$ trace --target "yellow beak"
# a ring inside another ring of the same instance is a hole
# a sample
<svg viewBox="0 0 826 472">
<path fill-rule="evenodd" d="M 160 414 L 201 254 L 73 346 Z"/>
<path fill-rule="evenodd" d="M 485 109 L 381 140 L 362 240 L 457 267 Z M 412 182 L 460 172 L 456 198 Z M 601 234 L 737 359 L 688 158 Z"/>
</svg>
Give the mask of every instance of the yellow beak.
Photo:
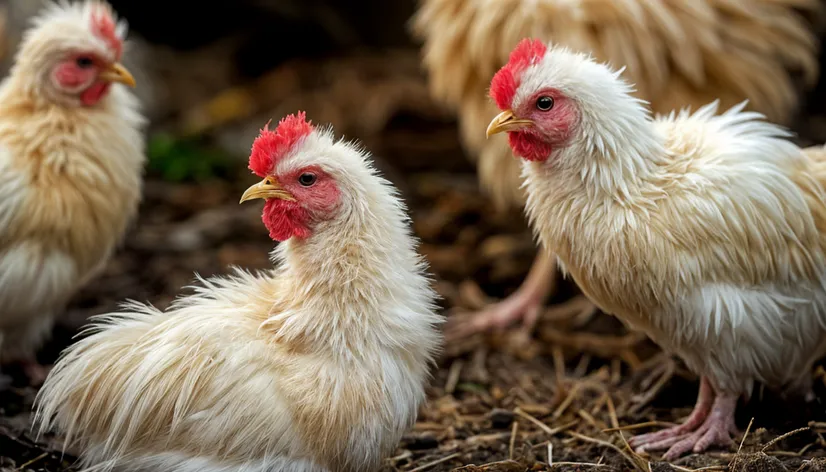
<svg viewBox="0 0 826 472">
<path fill-rule="evenodd" d="M 268 177 L 260 182 L 249 187 L 243 194 L 239 203 L 242 203 L 248 200 L 263 198 L 264 199 L 275 198 L 290 201 L 295 201 L 294 197 L 278 183 L 278 181 L 270 177 Z"/>
<path fill-rule="evenodd" d="M 131 73 L 122 65 L 119 63 L 113 63 L 100 73 L 99 78 L 105 81 L 122 83 L 130 87 L 134 88 L 136 84 L 135 80 Z"/>
<path fill-rule="evenodd" d="M 486 137 L 488 138 L 493 135 L 502 132 L 519 130 L 533 125 L 535 123 L 531 120 L 525 119 L 516 119 L 512 111 L 510 110 L 506 110 L 498 115 L 491 121 L 486 130 Z"/>
</svg>

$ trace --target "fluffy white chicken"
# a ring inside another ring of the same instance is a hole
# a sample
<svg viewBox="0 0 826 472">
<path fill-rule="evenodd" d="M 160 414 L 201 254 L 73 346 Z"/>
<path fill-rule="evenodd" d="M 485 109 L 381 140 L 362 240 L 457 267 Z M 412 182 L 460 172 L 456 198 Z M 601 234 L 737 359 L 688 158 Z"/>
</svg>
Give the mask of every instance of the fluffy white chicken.
<svg viewBox="0 0 826 472">
<path fill-rule="evenodd" d="M 56 426 L 81 453 L 83 463 L 98 470 L 190 472 L 221 471 L 270 472 L 364 472 L 375 470 L 416 418 L 430 364 L 439 345 L 441 317 L 435 313 L 435 297 L 406 220 L 404 205 L 389 182 L 378 176 L 364 153 L 350 143 L 334 140 L 331 130 L 316 129 L 301 113 L 284 118 L 273 132 L 265 128 L 253 144 L 249 167 L 264 180 L 246 190 L 241 200 L 266 198 L 262 219 L 272 238 L 282 242 L 271 255 L 278 268 L 255 275 L 238 269 L 232 276 L 201 280 L 194 294 L 179 299 L 166 311 L 131 302 L 124 312 L 102 315 L 88 331 L 94 333 L 66 349 L 37 397 L 37 419 L 43 431 Z"/>
<path fill-rule="evenodd" d="M 490 94 L 502 111 L 489 125 L 487 135 L 506 131 L 514 154 L 522 158 L 528 196 L 527 213 L 538 236 L 591 300 L 635 329 L 643 331 L 667 351 L 678 355 L 702 380 L 696 408 L 683 425 L 633 438 L 632 444 L 640 450 L 668 449 L 664 457 L 671 460 L 691 450 L 698 452 L 716 444 L 728 444 L 735 430 L 734 413 L 738 397 L 751 394 L 755 382 L 808 394 L 812 363 L 823 353 L 826 338 L 826 156 L 822 148 L 802 150 L 786 139 L 791 133 L 738 106 L 718 115 L 716 101 L 691 114 L 688 110 L 653 119 L 645 103 L 632 96 L 632 89 L 618 73 L 584 55 L 526 38 L 513 50 L 508 63 L 493 77 Z"/>
<path fill-rule="evenodd" d="M 462 141 L 471 157 L 477 161 L 480 184 L 501 208 L 523 208 L 525 199 L 518 164 L 513 158 L 504 135 L 486 139 L 480 131 L 496 108 L 484 95 L 492 77 L 521 38 L 530 36 L 592 54 L 596 59 L 627 68 L 623 76 L 635 83 L 635 96 L 647 100 L 653 111 L 663 113 L 688 106 L 696 108 L 718 98 L 725 109 L 747 99 L 749 108 L 767 115 L 774 122 L 787 125 L 796 116 L 803 95 L 801 84 L 810 89 L 817 83 L 819 47 L 815 25 L 826 10 L 823 0 L 423 0 L 411 26 L 422 43 L 422 58 L 433 96 L 457 112 Z M 477 312 L 450 317 L 446 337 L 456 338 L 522 321 L 523 325 L 532 326 L 552 293 L 556 276 L 555 259 L 540 251 L 524 282 L 512 295 Z"/>
<path fill-rule="evenodd" d="M 34 360 L 35 352 L 50 332 L 55 318 L 61 313 L 71 296 L 101 268 L 116 247 L 136 213 L 141 195 L 142 171 L 145 160 L 142 131 L 145 121 L 140 114 L 137 101 L 128 89 L 114 83 L 135 86 L 132 76 L 120 63 L 126 26 L 117 22 L 109 4 L 90 1 L 76 4 L 53 4 L 34 20 L 32 28 L 27 31 L 8 77 L 0 84 L 0 362 L 22 362 L 33 381 L 43 374 Z"/>
</svg>

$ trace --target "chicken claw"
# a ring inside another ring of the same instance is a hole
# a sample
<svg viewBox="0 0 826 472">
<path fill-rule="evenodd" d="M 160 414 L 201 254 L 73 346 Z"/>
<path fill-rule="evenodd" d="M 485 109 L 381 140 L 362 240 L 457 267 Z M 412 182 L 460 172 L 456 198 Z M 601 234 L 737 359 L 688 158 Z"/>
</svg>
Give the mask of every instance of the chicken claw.
<svg viewBox="0 0 826 472">
<path fill-rule="evenodd" d="M 634 436 L 629 441 L 629 446 L 637 448 L 638 452 L 655 449 L 653 446 L 671 439 L 683 437 L 697 428 L 702 425 L 709 415 L 714 399 L 714 394 L 710 384 L 706 378 L 702 378 L 698 395 L 698 399 L 692 412 L 684 423 L 661 431 Z M 668 444 L 661 447 L 667 447 L 671 445 Z"/>
<path fill-rule="evenodd" d="M 552 290 L 556 265 L 554 259 L 544 252 L 538 254 L 526 279 L 516 292 L 503 300 L 489 306 L 478 312 L 474 312 L 452 317 L 445 329 L 446 340 L 455 340 L 492 329 L 503 329 L 517 321 L 521 320 L 523 325 L 527 328 L 532 328 L 536 322 L 541 312 L 546 298 Z"/>
<path fill-rule="evenodd" d="M 683 424 L 663 431 L 636 436 L 630 440 L 629 444 L 639 452 L 668 449 L 662 458 L 667 461 L 671 461 L 690 451 L 697 453 L 702 452 L 714 445 L 726 446 L 732 443 L 732 435 L 739 434 L 735 425 L 734 416 L 737 400 L 737 395 L 715 395 L 709 382 L 703 377 L 701 384 L 698 400 L 693 412 Z"/>
</svg>

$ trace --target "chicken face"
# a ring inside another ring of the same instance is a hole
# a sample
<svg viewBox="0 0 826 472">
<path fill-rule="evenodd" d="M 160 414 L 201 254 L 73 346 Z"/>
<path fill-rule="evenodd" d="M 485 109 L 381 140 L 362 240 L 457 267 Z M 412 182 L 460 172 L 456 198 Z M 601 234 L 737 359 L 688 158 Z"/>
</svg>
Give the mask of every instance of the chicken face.
<svg viewBox="0 0 826 472">
<path fill-rule="evenodd" d="M 108 4 L 94 0 L 89 0 L 72 8 L 54 7 L 36 21 L 35 26 L 28 34 L 17 57 L 18 67 L 24 70 L 23 74 L 35 77 L 33 84 L 46 98 L 59 103 L 78 106 L 93 106 L 107 95 L 112 83 L 119 83 L 134 87 L 135 81 L 132 75 L 120 62 L 123 50 L 123 40 L 126 30 L 125 23 L 117 24 L 113 12 Z"/>
<path fill-rule="evenodd" d="M 93 52 L 82 52 L 80 53 L 70 53 L 54 67 L 52 74 L 53 83 L 61 92 L 71 95 L 77 95 L 80 99 L 81 104 L 88 106 L 95 104 L 106 94 L 112 82 L 118 82 L 134 87 L 135 83 L 134 78 L 122 65 L 109 61 Z"/>
<path fill-rule="evenodd" d="M 302 239 L 311 235 L 314 224 L 334 217 L 342 195 L 337 180 L 322 164 L 313 162 L 312 143 L 307 143 L 314 135 L 314 127 L 306 120 L 303 112 L 284 118 L 273 132 L 265 127 L 253 145 L 250 161 L 250 169 L 264 179 L 247 189 L 242 196 L 241 202 L 258 198 L 266 199 L 262 219 L 274 240 L 284 241 L 292 237 Z M 318 156 L 317 162 L 323 162 L 323 156 Z"/>
<path fill-rule="evenodd" d="M 532 78 L 538 74 L 531 74 L 539 65 L 547 53 L 547 46 L 537 39 L 523 39 L 511 53 L 508 63 L 497 72 L 491 82 L 490 94 L 502 112 L 492 120 L 486 131 L 487 136 L 502 132 L 508 132 L 509 143 L 515 155 L 531 161 L 546 161 L 553 153 L 554 149 L 565 145 L 570 139 L 579 121 L 579 113 L 575 102 L 561 90 Z"/>
<path fill-rule="evenodd" d="M 502 132 L 508 132 L 509 143 L 515 155 L 531 161 L 544 161 L 552 155 L 555 148 L 565 145 L 569 140 L 578 121 L 578 111 L 573 101 L 555 88 L 544 88 L 534 93 L 524 100 L 515 100 L 512 106 L 495 117 L 486 130 L 487 136 Z"/>
</svg>

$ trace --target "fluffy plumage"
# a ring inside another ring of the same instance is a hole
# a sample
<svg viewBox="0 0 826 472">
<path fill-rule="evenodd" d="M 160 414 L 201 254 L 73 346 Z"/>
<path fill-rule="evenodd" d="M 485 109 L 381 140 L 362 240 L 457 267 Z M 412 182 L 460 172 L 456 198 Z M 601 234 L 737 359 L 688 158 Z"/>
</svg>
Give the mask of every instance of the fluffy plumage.
<svg viewBox="0 0 826 472">
<path fill-rule="evenodd" d="M 36 349 L 51 330 L 53 322 L 75 291 L 98 272 L 115 248 L 136 213 L 141 194 L 144 147 L 142 132 L 145 121 L 139 113 L 137 100 L 120 85 L 100 92 L 99 100 L 91 106 L 81 105 L 82 90 L 68 92 L 57 88 L 52 72 L 65 57 L 79 51 L 92 51 L 115 59 L 116 53 L 94 27 L 93 15 L 104 15 L 114 22 L 112 14 L 106 4 L 90 3 L 53 5 L 36 18 L 33 27 L 26 34 L 10 74 L 0 86 L 0 358 L 3 362 L 31 360 Z"/>
<path fill-rule="evenodd" d="M 733 428 L 733 409 L 738 395 L 750 395 L 755 382 L 804 393 L 810 387 L 812 363 L 824 353 L 826 329 L 826 158 L 823 147 L 802 150 L 787 139 L 790 133 L 740 104 L 719 115 L 716 100 L 693 113 L 686 110 L 653 119 L 645 103 L 632 96 L 633 88 L 608 66 L 561 47 L 554 47 L 537 63 L 525 69 L 511 105 L 515 118 L 533 121 L 508 133 L 543 142 L 553 150 L 543 160 L 524 162 L 528 215 L 539 238 L 582 289 L 602 310 L 615 315 L 635 329 L 643 331 L 667 351 L 677 355 L 712 388 L 715 413 L 710 415 L 711 398 L 698 402 L 696 425 L 676 427 L 671 433 L 638 438 L 633 443 L 653 450 L 671 446 L 667 458 L 727 441 Z M 557 93 L 556 106 L 548 111 L 535 111 L 536 94 Z M 554 130 L 565 122 L 572 128 L 568 135 L 556 135 Z"/>
<path fill-rule="evenodd" d="M 84 338 L 66 350 L 37 397 L 37 417 L 42 431 L 54 427 L 66 434 L 66 443 L 78 447 L 89 470 L 196 472 L 217 471 L 299 472 L 320 471 L 365 472 L 377 469 L 382 458 L 393 450 L 405 429 L 411 425 L 424 398 L 424 381 L 440 340 L 433 292 L 408 224 L 403 203 L 390 183 L 378 176 L 365 154 L 351 143 L 334 140 L 330 129 L 315 129 L 288 149 L 266 146 L 273 134 L 265 129 L 252 151 L 279 154 L 276 167 L 247 192 L 267 186 L 267 201 L 293 199 L 309 213 L 306 238 L 291 237 L 271 253 L 276 269 L 253 274 L 236 268 L 231 276 L 200 279 L 194 294 L 182 296 L 165 311 L 130 302 L 122 312 L 99 316 Z M 334 204 L 318 206 L 315 191 L 326 193 L 325 182 L 331 182 L 341 191 Z M 317 173 L 315 184 L 300 188 L 291 186 L 296 174 Z M 283 135 L 284 127 L 304 122 L 303 114 L 286 119 L 273 133 Z"/>
<path fill-rule="evenodd" d="M 525 198 L 518 161 L 514 160 L 504 135 L 486 139 L 482 131 L 497 109 L 485 94 L 497 69 L 506 63 L 513 48 L 525 37 L 534 37 L 588 53 L 617 67 L 626 67 L 626 74 L 636 85 L 635 95 L 649 101 L 654 111 L 664 113 L 686 106 L 697 108 L 717 98 L 726 109 L 748 98 L 749 108 L 767 115 L 772 121 L 788 124 L 799 107 L 800 85 L 814 85 L 818 71 L 818 42 L 805 17 L 818 18 L 825 12 L 821 0 L 423 0 L 412 24 L 416 36 L 423 41 L 423 61 L 433 96 L 457 112 L 462 140 L 470 156 L 476 160 L 481 185 L 500 209 L 523 207 Z M 539 256 L 521 288 L 502 303 L 493 305 L 464 323 L 457 317 L 452 332 L 458 335 L 521 319 L 528 324 L 535 320 L 553 282 L 555 265 Z"/>
</svg>

